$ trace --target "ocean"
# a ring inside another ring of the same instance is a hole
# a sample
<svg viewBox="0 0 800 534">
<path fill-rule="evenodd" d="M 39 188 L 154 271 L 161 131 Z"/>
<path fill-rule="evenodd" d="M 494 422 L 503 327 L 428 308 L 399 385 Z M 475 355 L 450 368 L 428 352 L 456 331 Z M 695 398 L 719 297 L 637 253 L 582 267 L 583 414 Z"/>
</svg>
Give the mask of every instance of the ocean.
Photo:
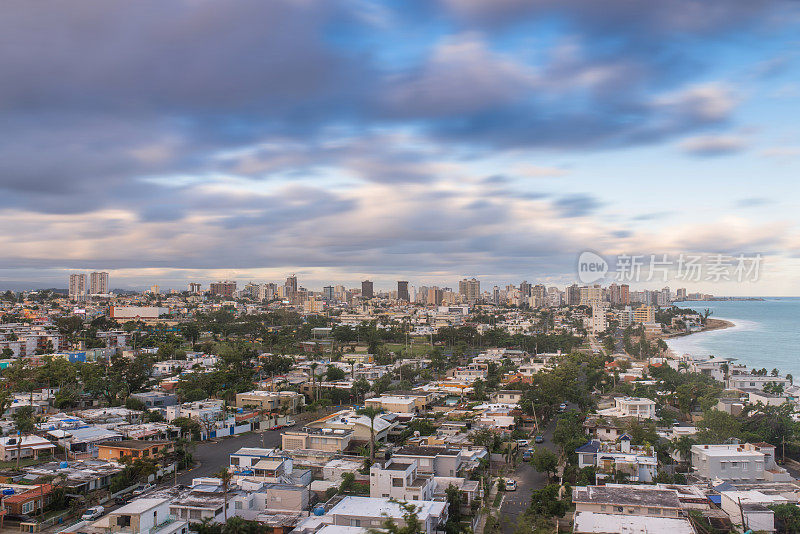
<svg viewBox="0 0 800 534">
<path fill-rule="evenodd" d="M 800 377 L 800 298 L 766 298 L 762 301 L 689 301 L 675 304 L 680 307 L 689 308 L 702 313 L 706 309 L 712 310 L 711 318 L 727 320 L 734 323 L 734 327 L 698 333 L 667 340 L 668 346 L 677 354 L 710 355 L 733 358 L 751 368 L 779 369 L 782 375 L 790 373 L 796 378 Z"/>
</svg>

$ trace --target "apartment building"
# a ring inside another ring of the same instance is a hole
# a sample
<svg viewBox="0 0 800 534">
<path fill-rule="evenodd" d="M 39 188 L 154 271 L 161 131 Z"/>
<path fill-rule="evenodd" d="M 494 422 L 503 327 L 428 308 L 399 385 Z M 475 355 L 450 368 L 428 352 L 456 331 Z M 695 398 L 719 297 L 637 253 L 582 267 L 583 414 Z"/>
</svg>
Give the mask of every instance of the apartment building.
<svg viewBox="0 0 800 534">
<path fill-rule="evenodd" d="M 284 409 L 289 413 L 297 413 L 305 403 L 305 396 L 299 393 L 291 391 L 271 391 L 255 390 L 244 393 L 238 393 L 236 396 L 236 407 L 250 407 L 267 410 L 276 411 Z"/>
<path fill-rule="evenodd" d="M 453 448 L 442 446 L 405 446 L 395 451 L 392 457 L 395 461 L 407 463 L 416 462 L 419 473 L 430 474 L 442 477 L 449 477 L 458 476 L 463 466 L 462 449 Z"/>
<path fill-rule="evenodd" d="M 288 430 L 282 434 L 282 446 L 283 450 L 311 449 L 329 452 L 340 452 L 348 449 L 354 436 L 354 431 L 342 428 L 315 428 L 305 427 L 299 430 Z"/>
<path fill-rule="evenodd" d="M 696 476 L 706 480 L 717 479 L 734 482 L 787 481 L 792 479 L 788 473 L 777 465 L 775 458 L 775 447 L 767 443 L 693 445 L 691 449 L 692 466 Z"/>
<path fill-rule="evenodd" d="M 399 526 L 405 526 L 404 510 L 399 503 L 386 498 L 375 498 L 348 496 L 343 499 L 327 513 L 333 525 L 343 527 L 379 528 L 389 517 Z M 420 524 L 421 531 L 425 534 L 435 534 L 436 530 L 441 530 L 448 517 L 448 502 L 430 501 L 417 501 L 413 503 L 417 508 L 416 514 Z"/>
<path fill-rule="evenodd" d="M 396 499 L 400 501 L 420 501 L 433 500 L 436 485 L 432 474 L 419 474 L 417 461 L 402 462 L 393 458 L 382 464 L 374 464 L 370 469 L 370 496 Z"/>
</svg>

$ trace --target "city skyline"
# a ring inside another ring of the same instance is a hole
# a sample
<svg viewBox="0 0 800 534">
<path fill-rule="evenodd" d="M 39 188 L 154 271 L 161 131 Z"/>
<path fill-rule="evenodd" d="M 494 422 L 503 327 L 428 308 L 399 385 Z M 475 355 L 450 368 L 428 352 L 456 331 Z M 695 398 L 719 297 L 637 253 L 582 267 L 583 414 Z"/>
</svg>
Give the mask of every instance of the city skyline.
<svg viewBox="0 0 800 534">
<path fill-rule="evenodd" d="M 696 290 L 720 295 L 800 296 L 800 231 L 797 215 L 800 128 L 794 112 L 800 103 L 799 6 L 789 1 L 677 0 L 671 3 L 608 1 L 599 10 L 593 1 L 441 0 L 395 4 L 346 0 L 242 1 L 220 10 L 201 2 L 90 2 L 54 5 L 44 13 L 30 2 L 10 2 L 0 23 L 7 46 L 0 48 L 0 67 L 7 76 L 0 90 L 0 192 L 0 288 L 22 282 L 41 287 L 63 287 L 71 272 L 108 271 L 112 288 L 185 287 L 188 281 L 278 281 L 293 272 L 316 287 L 373 279 L 377 291 L 401 280 L 439 286 L 474 276 L 487 286 L 528 281 L 563 286 L 574 282 L 577 256 L 587 249 L 608 257 L 623 254 L 762 254 L 765 266 L 757 283 L 694 283 Z"/>
</svg>

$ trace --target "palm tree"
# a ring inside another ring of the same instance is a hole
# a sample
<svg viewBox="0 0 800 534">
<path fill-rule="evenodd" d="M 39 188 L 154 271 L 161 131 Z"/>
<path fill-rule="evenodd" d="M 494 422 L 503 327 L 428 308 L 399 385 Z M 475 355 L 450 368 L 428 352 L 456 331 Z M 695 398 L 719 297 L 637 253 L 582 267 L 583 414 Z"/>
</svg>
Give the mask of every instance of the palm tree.
<svg viewBox="0 0 800 534">
<path fill-rule="evenodd" d="M 691 449 L 695 442 L 693 439 L 688 436 L 684 435 L 685 436 L 680 436 L 677 440 L 673 441 L 673 451 L 678 452 L 681 458 L 684 462 L 690 461 L 691 457 Z"/>
<path fill-rule="evenodd" d="M 318 367 L 319 363 L 315 361 L 310 364 L 312 383 L 312 401 L 316 401 L 316 388 L 315 384 L 316 376 L 316 370 Z"/>
<path fill-rule="evenodd" d="M 363 415 L 370 418 L 370 462 L 374 464 L 375 456 L 374 446 L 375 444 L 374 421 L 376 417 L 382 413 L 382 410 L 377 408 L 371 407 L 366 407 L 357 411 L 358 415 Z"/>
<path fill-rule="evenodd" d="M 227 468 L 222 468 L 219 472 L 215 474 L 215 477 L 220 479 L 222 483 L 224 498 L 224 506 L 223 510 L 225 523 L 227 520 L 228 498 L 228 492 L 230 484 L 232 479 L 232 475 Z"/>
</svg>

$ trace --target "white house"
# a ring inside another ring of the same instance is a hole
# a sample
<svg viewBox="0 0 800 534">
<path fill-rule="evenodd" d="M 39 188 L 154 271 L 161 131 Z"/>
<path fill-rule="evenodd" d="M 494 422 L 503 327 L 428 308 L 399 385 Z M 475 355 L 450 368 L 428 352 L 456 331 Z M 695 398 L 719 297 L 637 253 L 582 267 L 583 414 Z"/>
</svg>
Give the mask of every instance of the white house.
<svg viewBox="0 0 800 534">
<path fill-rule="evenodd" d="M 656 419 L 656 403 L 652 399 L 633 397 L 617 397 L 614 399 L 615 407 L 597 411 L 600 416 L 623 417 L 630 417 L 640 419 Z"/>
<path fill-rule="evenodd" d="M 391 459 L 384 463 L 384 465 L 374 464 L 370 469 L 370 496 L 396 499 L 402 501 L 420 501 L 433 500 L 436 485 L 431 474 L 423 475 L 418 473 L 418 464 L 414 459 L 410 462 L 403 462 Z"/>
</svg>

